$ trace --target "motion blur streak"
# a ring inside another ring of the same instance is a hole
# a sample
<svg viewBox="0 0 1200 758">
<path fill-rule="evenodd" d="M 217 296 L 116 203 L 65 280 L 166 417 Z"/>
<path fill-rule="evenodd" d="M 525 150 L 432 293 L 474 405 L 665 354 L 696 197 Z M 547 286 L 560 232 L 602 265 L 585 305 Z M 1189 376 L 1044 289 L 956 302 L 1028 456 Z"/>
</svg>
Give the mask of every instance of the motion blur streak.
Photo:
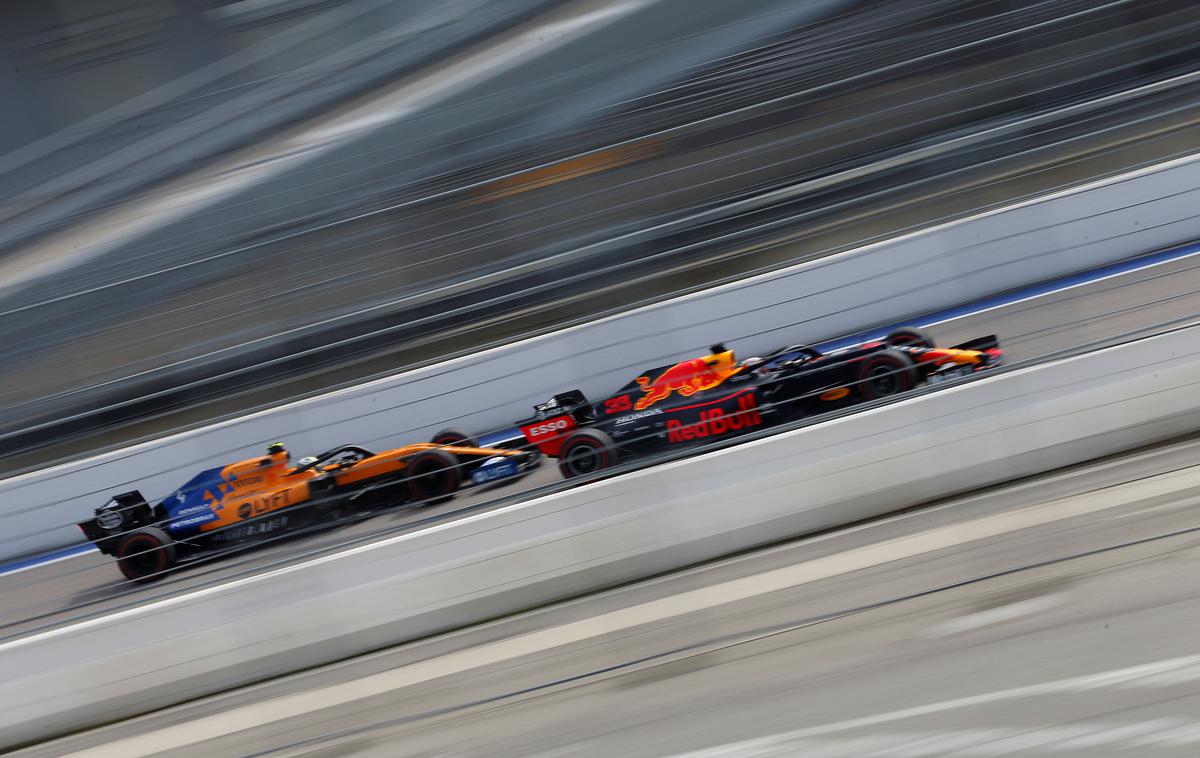
<svg viewBox="0 0 1200 758">
<path fill-rule="evenodd" d="M 614 169 L 652 156 L 662 151 L 662 147 L 656 140 L 648 138 L 629 145 L 623 145 L 553 163 L 548 166 L 527 170 L 514 175 L 487 182 L 473 192 L 479 196 L 465 202 L 469 205 L 500 199 L 597 173 Z"/>
<path fill-rule="evenodd" d="M 288 136 L 275 147 L 274 156 L 244 165 L 212 170 L 157 200 L 140 203 L 132 213 L 108 219 L 100 228 L 90 226 L 5 259 L 0 266 L 0 277 L 5 289 L 22 286 L 46 274 L 72 268 L 104 254 L 114 245 L 153 227 L 200 210 L 252 184 L 318 158 L 361 133 L 402 118 L 452 95 L 478 78 L 515 63 L 535 50 L 540 51 L 567 44 L 585 29 L 601 25 L 646 5 L 653 0 L 624 0 L 618 3 L 597 2 L 572 5 L 571 11 L 537 25 L 534 29 L 513 35 L 511 39 L 432 71 L 429 75 L 397 89 L 361 107 L 327 120 L 317 127 Z M 137 280 L 123 280 L 120 284 L 131 285 Z M 152 274 L 169 273 L 170 268 Z"/>
<path fill-rule="evenodd" d="M 38 291 L 0 304 L 12 316 L 0 328 L 10 357 L 0 429 L 23 429 L 153 394 L 157 402 L 119 421 L 105 413 L 105 427 L 140 419 L 156 434 L 171 428 L 164 407 L 208 418 L 526 334 L 529 330 L 596 315 L 592 286 L 611 287 L 603 303 L 623 306 L 679 291 L 682 267 L 689 284 L 716 281 L 816 253 L 808 247 L 716 244 L 746 224 L 812 235 L 814 225 L 867 236 L 888 232 L 860 218 L 887 194 L 903 207 L 925 192 L 954 196 L 959 207 L 931 215 L 967 213 L 1004 195 L 996 176 L 982 180 L 972 204 L 956 180 L 987 165 L 1019 195 L 1074 181 L 1179 152 L 1184 112 L 1196 99 L 1184 91 L 1144 96 L 1059 123 L 998 136 L 994 127 L 1161 82 L 1189 71 L 1200 10 L 1177 1 L 1091 3 L 1066 0 L 1019 5 L 910 2 L 702 4 L 710 16 L 682 14 L 689 23 L 722 20 L 720 28 L 672 39 L 632 37 L 652 33 L 646 19 L 684 6 L 674 0 L 646 5 L 571 3 L 528 23 L 531 28 L 565 15 L 621 9 L 586 36 L 598 59 L 564 65 L 578 43 L 545 50 L 530 79 L 478 88 L 424 120 L 322 156 L 320 171 L 259 187 L 243 202 L 128 243 L 81 274 L 68 272 L 40 283 Z M 563 176 L 531 176 L 518 192 L 468 206 L 472 188 L 649 136 L 662 140 L 659 150 L 599 171 L 569 164 Z M 682 229 L 663 222 L 837 174 L 844 181 L 757 210 Z M 153 297 L 116 298 L 97 288 L 133 280 L 152 290 Z M 983 131 L 995 138 L 945 153 L 929 147 Z M 252 398 L 229 396 L 269 381 L 277 391 Z M 1090 144 L 1098 167 L 1081 168 L 1080 139 Z M 457 319 L 429 324 L 448 297 Z M 92 443 L 80 441 L 70 454 L 95 450 L 95 415 L 89 418 Z M 612 77 L 617 42 L 632 58 Z M 594 253 L 552 266 L 561 254 L 584 249 Z M 899 154 L 925 156 L 899 166 L 881 159 Z M 137 202 L 112 209 L 142 219 Z M 265 355 L 273 359 L 268 377 L 257 374 Z M 411 75 L 437 79 L 437 65 Z M 588 84 L 583 93 L 568 92 L 571 82 Z M 237 170 L 264 171 L 253 159 Z M 86 307 L 88 324 L 69 317 Z M 283 150 L 280 163 L 300 160 Z M 166 203 L 165 194 L 138 201 Z"/>
</svg>

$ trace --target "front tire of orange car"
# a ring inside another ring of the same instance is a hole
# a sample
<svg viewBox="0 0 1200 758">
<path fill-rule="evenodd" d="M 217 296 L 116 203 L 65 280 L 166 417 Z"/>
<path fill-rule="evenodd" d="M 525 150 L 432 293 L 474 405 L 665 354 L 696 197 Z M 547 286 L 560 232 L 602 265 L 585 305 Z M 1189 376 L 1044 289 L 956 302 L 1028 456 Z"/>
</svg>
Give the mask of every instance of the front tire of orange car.
<svg viewBox="0 0 1200 758">
<path fill-rule="evenodd" d="M 410 459 L 406 470 L 408 488 L 413 501 L 420 506 L 434 505 L 451 499 L 462 483 L 462 465 L 453 454 L 440 449 L 430 449 L 419 453 Z"/>
</svg>

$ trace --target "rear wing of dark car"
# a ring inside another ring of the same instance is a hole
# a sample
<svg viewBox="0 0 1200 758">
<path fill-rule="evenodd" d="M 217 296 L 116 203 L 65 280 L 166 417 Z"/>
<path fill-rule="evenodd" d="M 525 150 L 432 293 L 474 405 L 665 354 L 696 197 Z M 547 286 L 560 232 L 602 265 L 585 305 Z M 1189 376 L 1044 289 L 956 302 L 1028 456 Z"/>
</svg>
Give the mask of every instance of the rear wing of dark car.
<svg viewBox="0 0 1200 758">
<path fill-rule="evenodd" d="M 557 456 L 562 440 L 574 429 L 581 425 L 585 425 L 595 420 L 595 412 L 590 403 L 581 391 L 576 389 L 556 395 L 547 402 L 535 405 L 533 417 L 517 423 L 526 440 L 547 456 Z"/>
<path fill-rule="evenodd" d="M 954 345 L 951 349 L 981 351 L 994 350 L 999 349 L 999 340 L 995 334 L 973 339 L 958 345 Z"/>
</svg>

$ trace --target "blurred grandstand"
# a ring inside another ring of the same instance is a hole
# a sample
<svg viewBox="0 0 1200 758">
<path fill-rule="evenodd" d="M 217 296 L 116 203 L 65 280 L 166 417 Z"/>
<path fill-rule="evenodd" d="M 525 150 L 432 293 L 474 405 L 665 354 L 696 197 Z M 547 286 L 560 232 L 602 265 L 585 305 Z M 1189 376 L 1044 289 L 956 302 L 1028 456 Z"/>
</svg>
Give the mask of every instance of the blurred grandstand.
<svg viewBox="0 0 1200 758">
<path fill-rule="evenodd" d="M 688 0 L 384 2 L 111 2 L 26 3 L 3 48 L 34 65 L 5 71 L 6 88 L 29 108 L 5 127 L 0 165 L 0 333 L 7 346 L 0 416 L 0 456 L 13 471 L 409 367 L 812 255 L 1017 197 L 1194 149 L 1186 130 L 1196 118 L 1194 65 L 1200 8 L 1181 0 L 1096 3 L 1084 0 L 728 2 Z"/>
</svg>

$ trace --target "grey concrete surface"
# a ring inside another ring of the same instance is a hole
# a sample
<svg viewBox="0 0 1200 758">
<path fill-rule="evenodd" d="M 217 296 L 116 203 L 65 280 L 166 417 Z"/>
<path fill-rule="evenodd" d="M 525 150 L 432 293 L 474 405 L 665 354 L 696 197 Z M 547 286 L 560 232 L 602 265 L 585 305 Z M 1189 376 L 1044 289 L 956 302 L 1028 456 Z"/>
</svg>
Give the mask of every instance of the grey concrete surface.
<svg viewBox="0 0 1200 758">
<path fill-rule="evenodd" d="M 524 480 L 492 491 L 469 494 L 430 510 L 399 509 L 355 525 L 307 537 L 299 537 L 190 568 L 149 587 L 133 587 L 124 582 L 106 557 L 91 554 L 0 577 L 0 611 L 3 617 L 0 636 L 9 637 L 51 624 L 113 610 L 264 569 L 342 545 L 351 540 L 371 538 L 381 533 L 426 527 L 432 517 L 453 518 L 488 506 L 501 498 L 560 480 L 552 460 L 547 462 L 542 469 Z M 1175 319 L 1194 316 L 1200 303 L 1199 260 L 1186 259 L 932 327 L 936 338 L 948 343 L 995 332 L 1007 347 L 1009 361 L 1033 359 L 1104 336 L 1136 332 Z"/>
<path fill-rule="evenodd" d="M 1193 632 L 1200 609 L 1198 499 L 1195 492 L 1162 496 L 1155 475 L 1192 470 L 1200 443 L 1190 441 L 1042 476 L 876 522 L 778 547 L 226 694 L 16 753 L 20 755 L 141 756 L 305 755 L 550 757 L 603 756 L 722 758 L 768 756 L 1194 755 L 1200 740 L 1194 683 L 1200 676 L 1200 643 Z M 596 637 L 587 624 L 626 609 L 652 609 L 698 591 L 711 593 L 706 607 Z M 728 588 L 780 568 L 832 564 L 830 575 L 765 595 L 739 595 Z M 547 629 L 564 631 L 557 645 L 457 670 L 448 661 Z M 993 537 L 978 537 L 979 524 L 1012 516 L 1019 509 L 1044 515 L 1063 508 L 1063 516 L 1036 528 L 1015 528 Z M 376 675 L 415 665 L 429 673 L 425 682 L 392 690 L 371 688 Z M 908 557 L 853 571 L 855 554 L 900 544 L 908 547 Z M 1067 504 L 1107 497 L 1109 507 L 1073 518 Z M 224 730 L 221 723 L 235 713 L 263 719 L 249 730 Z M 322 693 L 348 692 L 351 700 L 324 708 Z"/>
<path fill-rule="evenodd" d="M 1200 650 L 1194 631 L 1199 613 L 1200 540 L 1194 534 L 982 582 L 755 641 L 557 691 L 369 734 L 331 741 L 345 755 L 571 756 L 771 756 L 1194 755 L 1200 746 L 1195 683 Z M 747 606 L 732 606 L 658 630 L 658 641 L 613 639 L 594 644 L 590 652 L 560 651 L 523 663 L 546 679 L 566 676 L 641 652 L 676 646 L 702 628 L 733 633 L 861 606 L 1003 570 L 1196 525 L 1196 508 L 1137 502 L 1097 523 L 1084 521 L 1049 534 L 1036 532 L 993 544 L 975 544 Z M 508 671 L 443 685 L 442 696 L 474 698 L 519 683 Z M 234 735 L 222 747 L 235 751 L 295 744 L 299 735 L 293 732 L 256 742 L 251 734 Z M 395 709 L 378 699 L 357 711 L 383 721 L 415 710 L 413 699 Z M 311 734 L 356 723 L 345 711 L 306 726 Z M 288 752 L 317 754 L 331 745 L 318 742 Z"/>
</svg>

